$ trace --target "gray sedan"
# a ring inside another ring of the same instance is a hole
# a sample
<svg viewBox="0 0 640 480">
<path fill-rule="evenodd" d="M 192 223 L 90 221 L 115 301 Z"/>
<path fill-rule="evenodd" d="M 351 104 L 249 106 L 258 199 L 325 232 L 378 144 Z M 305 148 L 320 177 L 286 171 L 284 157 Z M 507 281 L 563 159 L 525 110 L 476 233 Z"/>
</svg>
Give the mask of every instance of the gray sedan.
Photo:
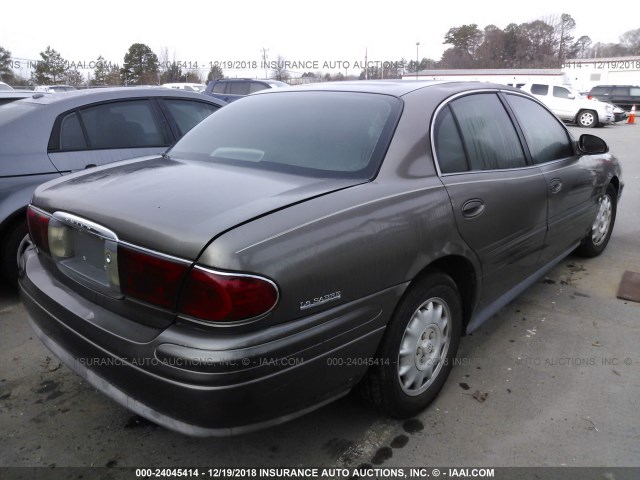
<svg viewBox="0 0 640 480">
<path fill-rule="evenodd" d="M 198 94 L 157 88 L 106 88 L 50 94 L 39 92 L 8 92 L 3 96 L 26 97 L 0 108 L 0 276 L 15 282 L 17 272 L 16 259 L 19 244 L 27 232 L 26 221 L 26 207 L 36 186 L 46 181 L 74 171 L 143 155 L 163 152 L 197 123 L 222 106 L 225 102 Z"/>
<path fill-rule="evenodd" d="M 340 83 L 271 90 L 238 100 L 198 125 L 164 155 L 123 162 L 64 177 L 37 188 L 28 212 L 32 242 L 20 260 L 21 294 L 37 336 L 61 361 L 111 398 L 152 421 L 189 435 L 227 435 L 263 428 L 320 407 L 357 387 L 386 414 L 403 419 L 418 413 L 434 399 L 449 375 L 461 335 L 471 332 L 573 250 L 588 257 L 600 254 L 608 243 L 623 187 L 620 168 L 603 140 L 588 134 L 575 141 L 561 122 L 537 100 L 519 90 L 492 84 L 402 81 Z"/>
</svg>

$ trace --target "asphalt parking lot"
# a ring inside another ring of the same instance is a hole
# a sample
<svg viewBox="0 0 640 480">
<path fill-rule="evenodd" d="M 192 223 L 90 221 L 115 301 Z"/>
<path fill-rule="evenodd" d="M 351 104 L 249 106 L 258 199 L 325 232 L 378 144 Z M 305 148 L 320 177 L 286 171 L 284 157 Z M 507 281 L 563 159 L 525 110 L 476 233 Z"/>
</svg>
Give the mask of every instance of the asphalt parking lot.
<svg viewBox="0 0 640 480">
<path fill-rule="evenodd" d="M 376 466 L 640 466 L 640 418 L 637 401 L 640 384 L 640 304 L 615 298 L 624 270 L 640 271 L 640 125 L 621 124 L 593 130 L 569 127 L 575 136 L 591 132 L 604 138 L 622 163 L 625 188 L 611 242 L 601 257 L 589 260 L 571 256 L 472 334 L 462 339 L 457 364 L 438 399 L 419 416 L 407 421 L 387 420 L 353 394 L 297 420 L 268 430 L 232 438 L 191 438 L 162 429 L 136 416 L 95 391 L 55 359 L 33 335 L 16 292 L 2 284 L 0 298 L 0 466 L 111 467 L 240 467 L 289 466 L 354 467 L 365 464 Z"/>
</svg>

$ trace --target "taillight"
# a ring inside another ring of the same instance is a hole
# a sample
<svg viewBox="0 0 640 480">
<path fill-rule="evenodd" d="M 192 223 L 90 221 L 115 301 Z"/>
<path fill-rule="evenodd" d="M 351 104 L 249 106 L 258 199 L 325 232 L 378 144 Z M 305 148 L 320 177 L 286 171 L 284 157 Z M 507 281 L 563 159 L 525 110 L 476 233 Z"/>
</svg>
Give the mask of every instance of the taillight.
<svg viewBox="0 0 640 480">
<path fill-rule="evenodd" d="M 49 253 L 48 226 L 50 217 L 44 213 L 29 205 L 27 212 L 27 217 L 28 227 L 31 239 L 37 247 L 46 253 Z"/>
<path fill-rule="evenodd" d="M 275 305 L 278 299 L 278 292 L 274 283 L 266 279 L 252 275 L 226 274 L 211 271 L 198 267 L 194 267 L 189 274 L 181 294 L 178 312 L 202 320 L 214 322 L 235 322 L 259 317 L 269 312 Z"/>
<path fill-rule="evenodd" d="M 123 294 L 167 309 L 174 309 L 176 305 L 178 294 L 182 279 L 189 265 L 188 263 L 159 256 L 151 255 L 145 252 L 128 248 L 121 245 L 118 248 L 118 269 L 120 280 L 120 289 Z"/>
</svg>

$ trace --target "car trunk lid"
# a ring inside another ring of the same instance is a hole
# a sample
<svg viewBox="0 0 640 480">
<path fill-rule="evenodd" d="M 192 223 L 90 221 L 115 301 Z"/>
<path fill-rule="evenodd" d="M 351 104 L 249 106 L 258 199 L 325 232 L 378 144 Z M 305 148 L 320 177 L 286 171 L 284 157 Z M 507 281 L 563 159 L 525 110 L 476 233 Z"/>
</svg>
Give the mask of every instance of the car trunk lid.
<svg viewBox="0 0 640 480">
<path fill-rule="evenodd" d="M 96 169 L 90 173 L 74 174 L 49 183 L 37 189 L 33 201 L 34 205 L 51 213 L 57 211 L 68 212 L 106 227 L 115 233 L 119 240 L 166 254 L 193 261 L 215 237 L 234 227 L 288 206 L 347 187 L 362 183 L 363 179 L 336 179 L 316 178 L 250 168 L 197 161 L 185 161 L 162 157 L 140 161 L 131 161 Z"/>
</svg>

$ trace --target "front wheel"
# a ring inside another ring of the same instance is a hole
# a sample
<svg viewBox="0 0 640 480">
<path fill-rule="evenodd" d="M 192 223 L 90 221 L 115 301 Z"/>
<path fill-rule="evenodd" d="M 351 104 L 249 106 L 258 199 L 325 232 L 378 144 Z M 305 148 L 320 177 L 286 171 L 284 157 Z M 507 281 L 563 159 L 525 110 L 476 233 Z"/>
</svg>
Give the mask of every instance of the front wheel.
<svg viewBox="0 0 640 480">
<path fill-rule="evenodd" d="M 615 221 L 617 208 L 617 194 L 614 186 L 609 184 L 604 195 L 601 196 L 598 201 L 598 211 L 590 230 L 584 238 L 580 246 L 576 249 L 576 253 L 585 257 L 594 257 L 600 255 L 604 250 L 607 245 L 611 235 Z"/>
<path fill-rule="evenodd" d="M 432 402 L 443 386 L 451 370 L 461 335 L 462 311 L 460 296 L 456 285 L 449 276 L 439 272 L 429 274 L 412 285 L 399 304 L 388 326 L 379 349 L 377 366 L 372 367 L 363 381 L 363 391 L 374 404 L 387 414 L 396 418 L 405 418 L 415 415 Z"/>
<path fill-rule="evenodd" d="M 577 120 L 577 124 L 581 127 L 589 128 L 593 128 L 597 126 L 599 122 L 598 120 L 598 116 L 596 112 L 591 110 L 583 110 L 578 113 Z"/>
</svg>

